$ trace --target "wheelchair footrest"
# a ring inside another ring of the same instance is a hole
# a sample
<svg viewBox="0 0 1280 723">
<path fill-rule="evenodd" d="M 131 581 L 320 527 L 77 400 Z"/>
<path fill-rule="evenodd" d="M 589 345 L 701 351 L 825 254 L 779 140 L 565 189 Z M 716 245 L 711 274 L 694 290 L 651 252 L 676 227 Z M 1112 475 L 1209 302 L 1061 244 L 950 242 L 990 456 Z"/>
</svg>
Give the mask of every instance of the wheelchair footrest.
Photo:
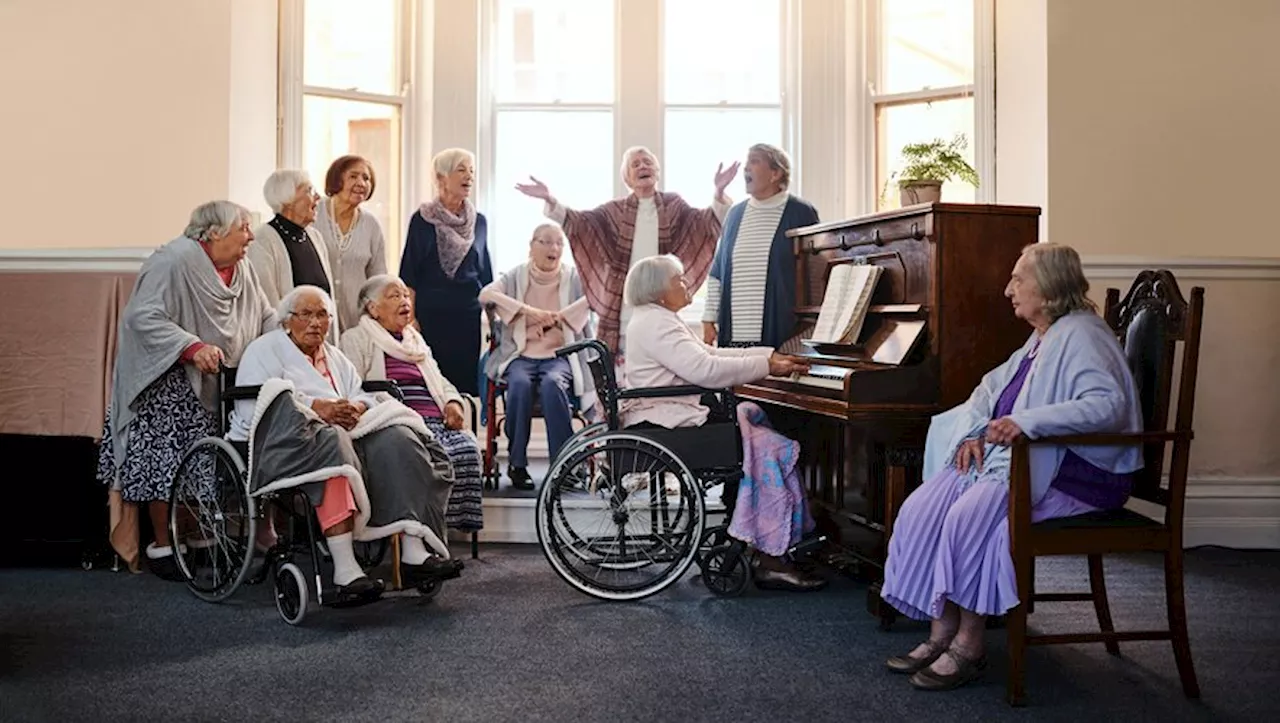
<svg viewBox="0 0 1280 723">
<path fill-rule="evenodd" d="M 803 539 L 785 553 L 788 558 L 796 558 L 808 556 L 819 549 L 827 542 L 828 538 L 825 534 Z"/>
</svg>

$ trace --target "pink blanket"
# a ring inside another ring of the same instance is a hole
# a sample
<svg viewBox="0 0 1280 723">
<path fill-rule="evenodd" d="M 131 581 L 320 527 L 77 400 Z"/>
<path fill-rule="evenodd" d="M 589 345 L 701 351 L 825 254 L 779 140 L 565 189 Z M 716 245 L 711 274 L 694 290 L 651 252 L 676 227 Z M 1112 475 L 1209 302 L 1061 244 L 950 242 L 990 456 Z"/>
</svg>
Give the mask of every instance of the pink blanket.
<svg viewBox="0 0 1280 723">
<path fill-rule="evenodd" d="M 799 444 L 772 429 L 762 408 L 753 403 L 740 402 L 736 408 L 743 441 L 744 461 L 744 476 L 740 483 L 734 515 L 729 528 L 730 535 L 749 544 L 766 555 L 781 556 L 814 528 L 814 522 L 809 512 L 797 470 Z"/>
</svg>

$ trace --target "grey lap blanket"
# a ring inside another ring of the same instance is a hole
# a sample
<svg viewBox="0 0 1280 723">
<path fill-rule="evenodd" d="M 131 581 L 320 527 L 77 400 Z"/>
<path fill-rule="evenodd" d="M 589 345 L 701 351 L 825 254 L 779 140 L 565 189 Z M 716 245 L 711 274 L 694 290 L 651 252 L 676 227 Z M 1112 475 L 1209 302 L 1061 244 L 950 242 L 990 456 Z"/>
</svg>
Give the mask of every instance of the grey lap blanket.
<svg viewBox="0 0 1280 723">
<path fill-rule="evenodd" d="M 400 533 L 417 536 L 444 558 L 450 557 L 446 540 L 445 511 L 455 477 L 446 451 L 414 411 L 391 399 L 368 410 L 351 432 L 324 422 L 310 408 L 295 402 L 292 383 L 274 378 L 264 384 L 256 402 L 249 443 L 250 490 L 253 495 L 302 486 L 313 505 L 323 501 L 324 480 L 341 475 L 349 480 L 357 508 L 354 536 L 356 540 L 372 540 Z"/>
</svg>

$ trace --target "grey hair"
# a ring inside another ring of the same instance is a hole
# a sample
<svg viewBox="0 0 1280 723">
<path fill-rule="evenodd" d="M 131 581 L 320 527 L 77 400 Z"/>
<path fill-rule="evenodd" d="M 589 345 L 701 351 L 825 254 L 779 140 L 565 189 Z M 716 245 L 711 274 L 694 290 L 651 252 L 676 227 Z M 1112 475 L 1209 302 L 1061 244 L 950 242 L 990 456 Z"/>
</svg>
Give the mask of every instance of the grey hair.
<svg viewBox="0 0 1280 723">
<path fill-rule="evenodd" d="M 666 292 L 671 279 L 684 273 L 684 266 L 675 255 L 667 254 L 644 258 L 633 267 L 626 276 L 624 294 L 628 304 L 635 307 L 656 303 Z"/>
<path fill-rule="evenodd" d="M 1087 295 L 1090 285 L 1083 271 L 1082 263 L 1077 251 L 1070 246 L 1052 243 L 1039 243 L 1026 246 L 1023 251 L 1032 263 L 1037 284 L 1041 295 L 1045 300 L 1045 312 L 1052 322 L 1072 312 L 1087 310 L 1097 312 L 1097 306 Z"/>
<path fill-rule="evenodd" d="M 224 200 L 217 200 L 204 203 L 193 209 L 183 235 L 199 242 L 209 242 L 213 236 L 223 237 L 227 235 L 237 224 L 252 222 L 252 214 L 248 209 L 236 203 Z"/>
<path fill-rule="evenodd" d="M 753 152 L 761 153 L 772 170 L 781 171 L 780 186 L 784 191 L 789 188 L 791 177 L 791 160 L 789 155 L 782 149 L 767 143 L 759 143 L 750 147 L 749 154 Z"/>
<path fill-rule="evenodd" d="M 280 213 L 283 208 L 294 200 L 300 187 L 312 183 L 309 175 L 305 170 L 287 169 L 275 170 L 269 177 L 264 184 L 263 192 L 265 201 L 274 213 Z"/>
<path fill-rule="evenodd" d="M 432 158 L 432 165 L 436 178 L 437 192 L 439 184 L 439 176 L 446 176 L 452 172 L 462 160 L 468 160 L 474 168 L 475 156 L 472 152 L 462 148 L 450 148 L 441 151 Z"/>
<path fill-rule="evenodd" d="M 545 222 L 538 225 L 533 231 L 530 238 L 530 244 L 532 245 L 543 231 L 554 231 L 562 240 L 566 240 L 567 238 L 563 228 L 560 224 L 553 222 Z"/>
<path fill-rule="evenodd" d="M 313 285 L 300 285 L 295 287 L 282 298 L 276 309 L 276 318 L 279 323 L 284 324 L 288 317 L 293 313 L 299 299 L 306 294 L 316 294 L 323 300 L 331 319 L 336 318 L 336 308 L 330 295 L 321 288 Z"/>
<path fill-rule="evenodd" d="M 642 153 L 648 155 L 653 158 L 655 167 L 660 169 L 656 155 L 648 148 L 644 146 L 633 146 L 628 148 L 623 152 L 620 167 L 620 174 L 624 185 L 630 188 L 628 176 L 629 165 L 634 157 Z"/>
<path fill-rule="evenodd" d="M 371 277 L 363 283 L 359 291 L 358 300 L 358 306 L 362 315 L 369 315 L 369 307 L 371 303 L 379 301 L 386 287 L 394 283 L 404 283 L 398 276 L 391 274 L 380 274 Z"/>
</svg>

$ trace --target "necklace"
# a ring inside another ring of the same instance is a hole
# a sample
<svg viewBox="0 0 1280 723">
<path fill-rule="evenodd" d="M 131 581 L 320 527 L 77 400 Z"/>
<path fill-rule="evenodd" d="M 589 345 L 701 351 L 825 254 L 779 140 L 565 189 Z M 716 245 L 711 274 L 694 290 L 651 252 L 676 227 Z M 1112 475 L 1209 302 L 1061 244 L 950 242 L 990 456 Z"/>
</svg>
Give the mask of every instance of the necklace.
<svg viewBox="0 0 1280 723">
<path fill-rule="evenodd" d="M 332 226 L 333 231 L 338 241 L 338 247 L 340 251 L 345 251 L 350 247 L 352 236 L 358 220 L 360 211 L 358 207 L 353 211 L 352 221 L 347 232 L 342 232 L 341 227 L 337 220 L 335 206 L 331 199 L 327 205 L 327 216 Z"/>
</svg>

